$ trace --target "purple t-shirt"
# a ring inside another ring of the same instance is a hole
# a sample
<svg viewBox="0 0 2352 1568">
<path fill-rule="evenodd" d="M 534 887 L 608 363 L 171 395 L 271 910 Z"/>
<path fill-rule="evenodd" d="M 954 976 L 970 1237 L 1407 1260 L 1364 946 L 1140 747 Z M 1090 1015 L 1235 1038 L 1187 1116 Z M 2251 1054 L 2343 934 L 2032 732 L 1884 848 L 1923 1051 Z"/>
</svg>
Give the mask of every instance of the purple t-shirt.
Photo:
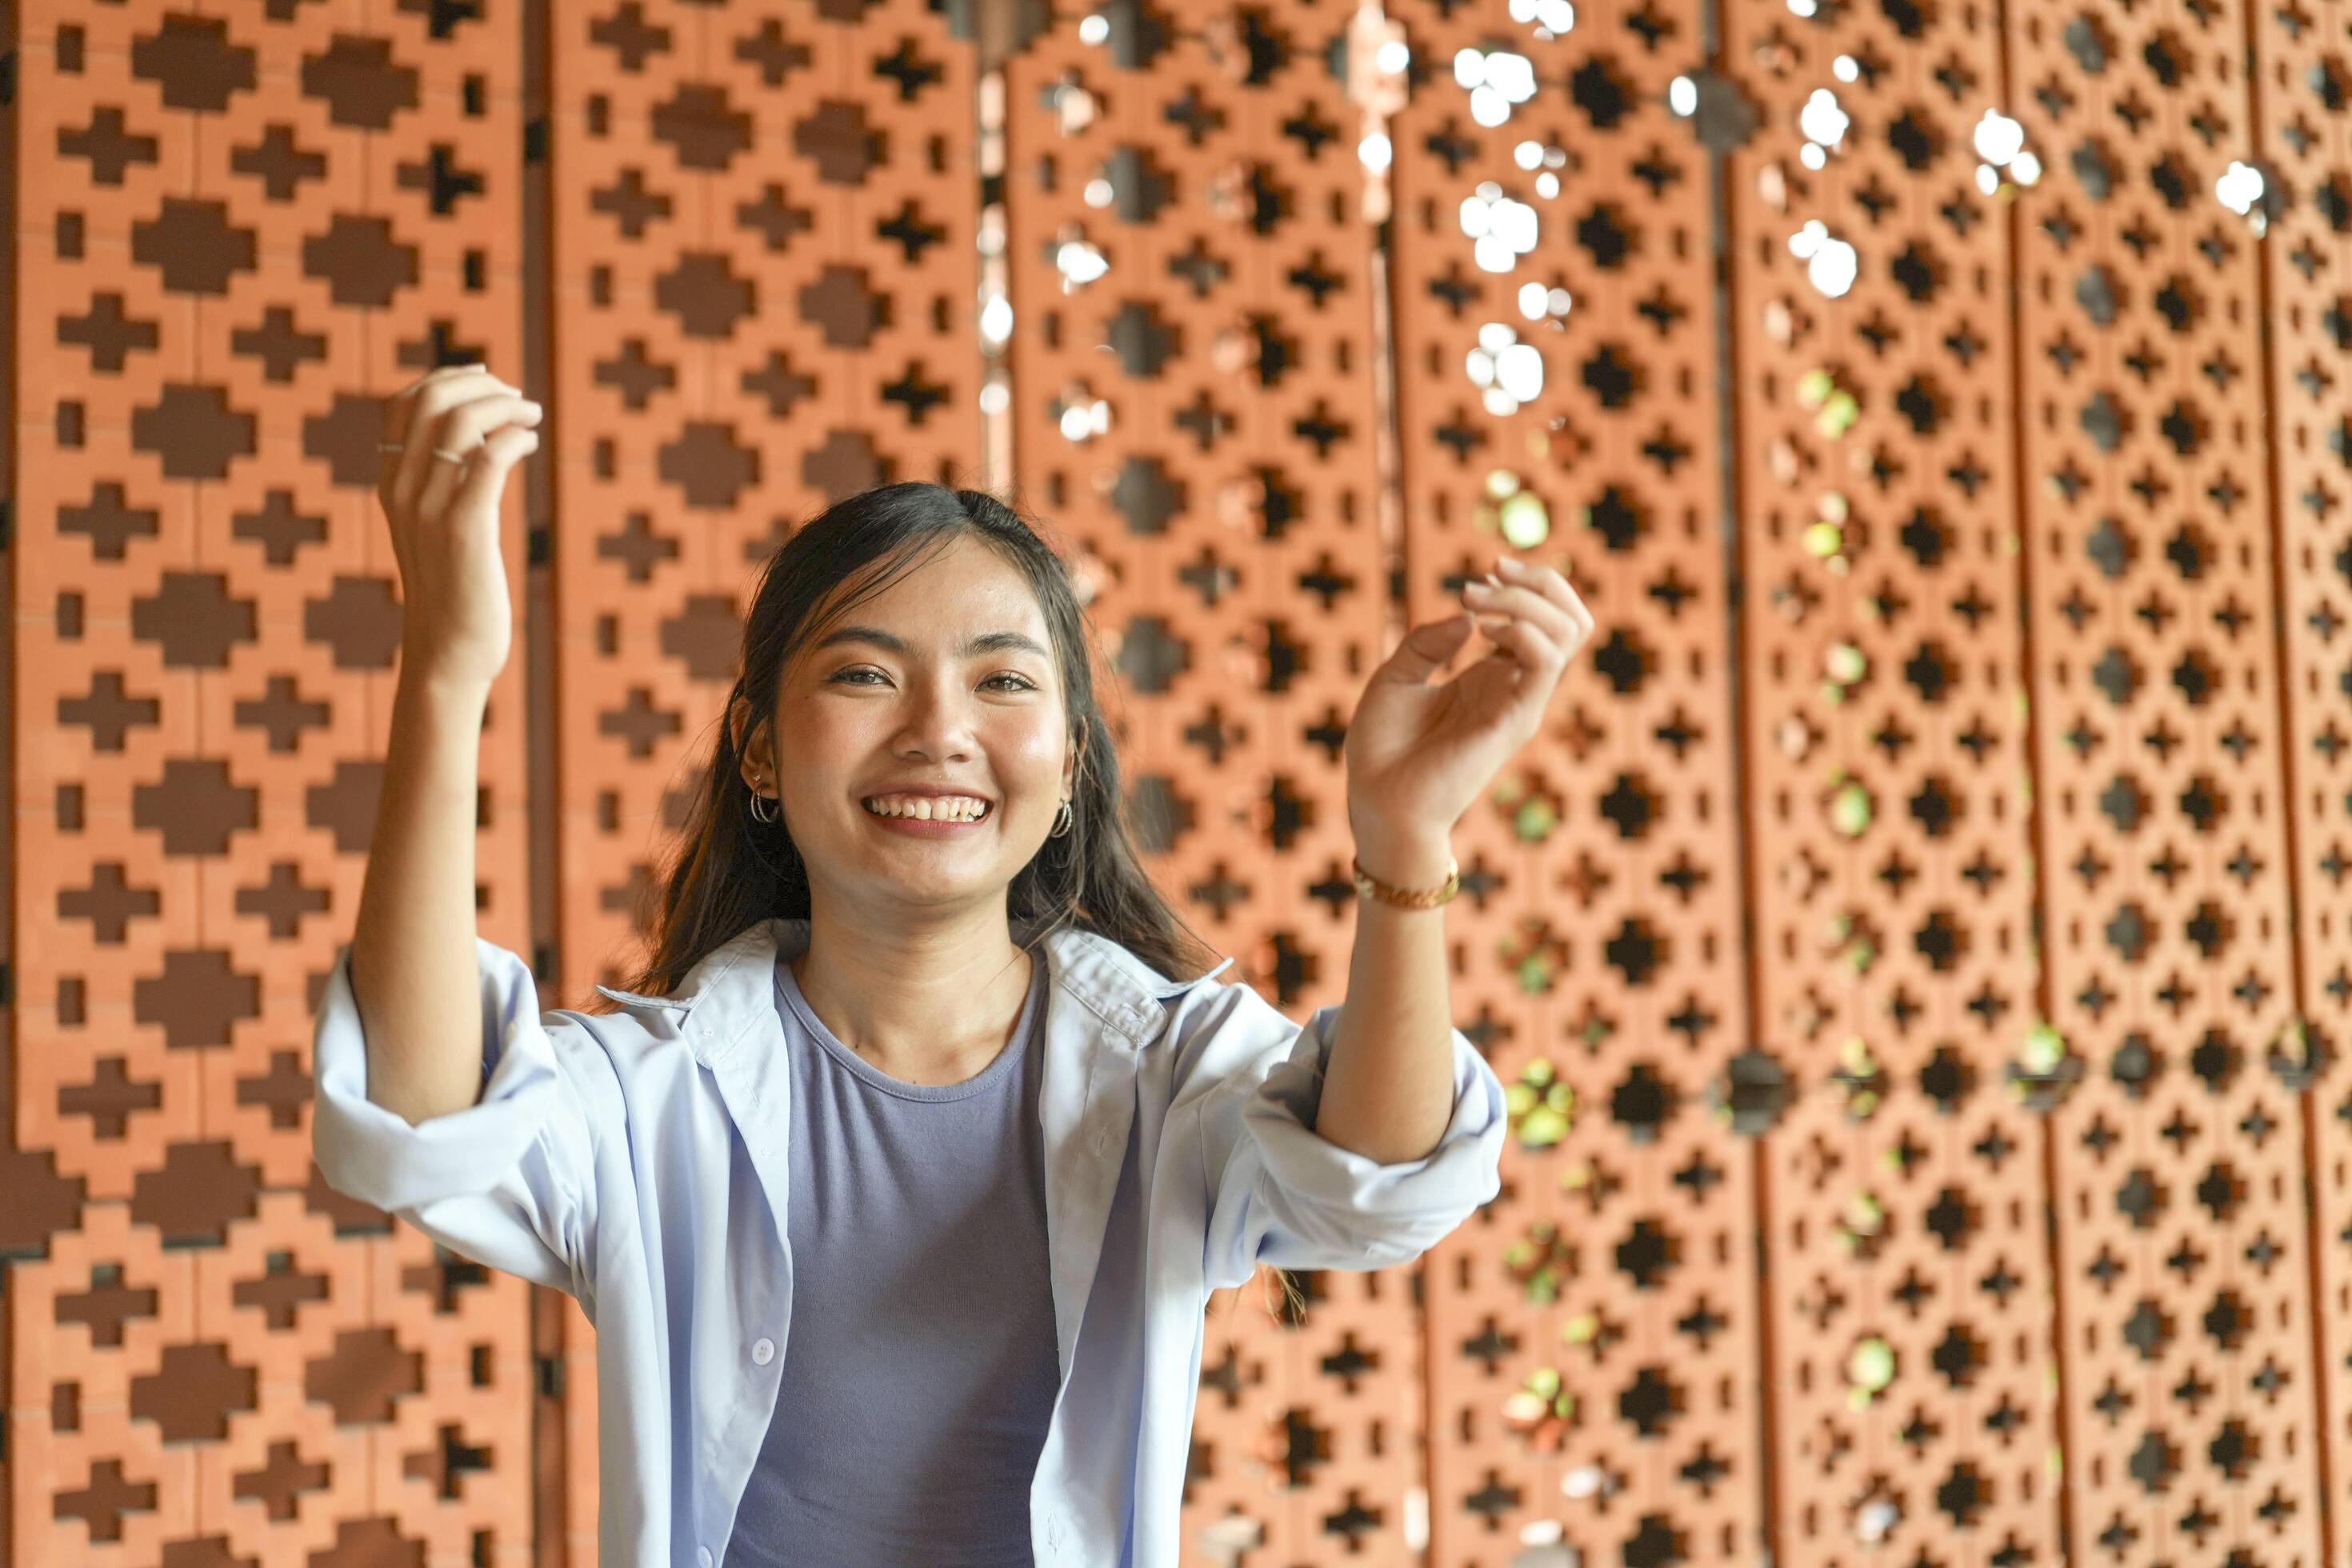
<svg viewBox="0 0 2352 1568">
<path fill-rule="evenodd" d="M 1029 1490 L 1060 1384 L 1050 1285 L 1038 1094 L 1046 966 L 1040 957 L 1010 1042 L 980 1073 L 959 1084 L 919 1086 L 891 1078 L 849 1050 L 816 1018 L 786 963 L 776 964 L 776 1001 L 784 1026 L 793 1092 L 787 1236 L 793 1265 L 793 1302 L 775 1413 L 740 1505 L 723 1568 L 859 1568 L 915 1563 L 988 1568 L 1032 1564 Z"/>
</svg>

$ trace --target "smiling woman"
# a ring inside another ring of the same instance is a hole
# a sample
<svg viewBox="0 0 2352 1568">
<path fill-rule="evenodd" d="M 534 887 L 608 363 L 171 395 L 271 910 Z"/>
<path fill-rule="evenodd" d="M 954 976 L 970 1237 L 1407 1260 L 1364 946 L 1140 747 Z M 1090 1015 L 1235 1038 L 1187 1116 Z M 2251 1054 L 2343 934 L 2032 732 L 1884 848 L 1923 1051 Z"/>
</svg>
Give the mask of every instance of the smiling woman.
<svg viewBox="0 0 2352 1568">
<path fill-rule="evenodd" d="M 1298 1025 L 1246 985 L 1209 984 L 1223 967 L 1152 887 L 1122 826 L 1119 765 L 1095 694 L 1094 647 L 1063 562 L 1018 515 L 989 495 L 917 482 L 853 495 L 803 525 L 771 560 L 752 593 L 737 684 L 664 884 L 652 958 L 606 1012 L 541 1011 L 523 960 L 476 936 L 469 961 L 479 981 L 420 1046 L 365 1024 L 348 949 L 331 976 L 317 1030 L 315 1151 L 331 1186 L 398 1214 L 455 1252 L 573 1293 L 596 1325 L 604 1560 L 758 1567 L 1010 1562 L 1173 1568 L 1208 1300 L 1263 1270 L 1371 1269 L 1411 1261 L 1495 1194 L 1507 1116 L 1501 1084 L 1423 980 L 1419 997 L 1373 986 Z M 1360 753 L 1373 828 L 1455 785 L 1409 743 L 1510 689 L 1499 663 L 1469 680 L 1433 729 L 1403 687 L 1368 696 Z M 436 857 L 468 849 L 478 697 L 421 710 Z M 1355 968 L 1407 974 L 1441 958 L 1425 899 L 1379 886 Z M 371 881 L 396 938 L 439 940 L 469 879 L 460 861 L 431 905 Z M 1421 871 L 1412 837 L 1375 831 L 1365 845 L 1381 876 Z M 442 1079 L 420 1111 L 393 1070 L 429 1056 Z"/>
<path fill-rule="evenodd" d="M 1123 825 L 1119 762 L 1095 696 L 1093 645 L 1066 564 L 1025 521 L 993 495 L 910 481 L 850 496 L 803 527 L 772 557 L 754 591 L 724 735 L 667 879 L 654 953 L 626 990 L 664 995 L 717 945 L 764 914 L 811 921 L 807 952 L 789 964 L 791 984 L 831 1036 L 894 1079 L 929 1086 L 975 1078 L 1002 1050 L 1030 991 L 1035 959 L 1003 964 L 1016 923 L 1033 953 L 1056 928 L 1084 929 L 1108 938 L 1166 975 L 1197 974 L 1216 957 L 1158 893 Z M 1294 1313 L 1306 1305 L 1289 1273 L 1271 1269 Z M 910 973 L 939 977 L 931 997 L 907 988 Z M 971 812 L 941 804 L 957 796 L 978 804 Z"/>
</svg>

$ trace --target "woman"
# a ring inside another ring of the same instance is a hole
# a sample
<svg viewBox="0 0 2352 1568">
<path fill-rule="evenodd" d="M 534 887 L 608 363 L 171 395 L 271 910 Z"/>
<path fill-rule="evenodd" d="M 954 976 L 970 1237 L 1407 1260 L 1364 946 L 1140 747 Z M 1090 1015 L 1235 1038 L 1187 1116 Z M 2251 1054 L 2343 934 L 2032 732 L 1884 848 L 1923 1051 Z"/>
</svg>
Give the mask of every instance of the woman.
<svg viewBox="0 0 2352 1568">
<path fill-rule="evenodd" d="M 1465 598 L 1493 616 L 1494 654 L 1443 685 L 1427 684 L 1475 628 L 1470 612 L 1417 627 L 1370 679 L 1344 745 L 1360 904 L 1346 999 L 1299 1026 L 1246 986 L 1222 984 L 1139 867 L 1120 821 L 1118 764 L 1094 694 L 1085 621 L 1061 560 L 989 496 L 908 483 L 849 497 L 800 529 L 767 565 L 751 604 L 726 724 L 666 886 L 653 959 L 613 1012 L 541 1011 L 523 960 L 472 933 L 476 756 L 484 699 L 508 655 L 511 616 L 497 541 L 506 472 L 535 446 L 539 408 L 478 365 L 435 371 L 387 405 L 382 495 L 404 584 L 405 637 L 382 802 L 352 942 L 338 958 L 317 1023 L 315 1153 L 331 1185 L 400 1215 L 459 1254 L 574 1294 L 598 1329 L 602 1561 L 649 1564 L 1056 1563 L 1173 1568 L 1207 1295 L 1266 1266 L 1365 1269 L 1409 1262 L 1494 1194 L 1507 1121 L 1500 1083 L 1450 1019 L 1441 905 L 1456 887 L 1447 834 L 1539 719 L 1591 617 L 1556 571 L 1510 563 Z"/>
</svg>

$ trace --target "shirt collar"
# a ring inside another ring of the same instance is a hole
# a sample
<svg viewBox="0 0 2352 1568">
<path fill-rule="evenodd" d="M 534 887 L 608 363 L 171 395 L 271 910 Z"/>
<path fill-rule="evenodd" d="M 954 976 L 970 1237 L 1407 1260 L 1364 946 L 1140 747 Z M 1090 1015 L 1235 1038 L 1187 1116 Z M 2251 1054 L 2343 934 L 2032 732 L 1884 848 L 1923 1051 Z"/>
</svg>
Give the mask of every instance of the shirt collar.
<svg viewBox="0 0 2352 1568">
<path fill-rule="evenodd" d="M 598 984 L 594 989 L 625 1004 L 667 1009 L 703 1059 L 730 1048 L 750 1023 L 765 1020 L 772 1012 L 773 965 L 800 956 L 808 947 L 811 921 L 805 918 L 768 917 L 753 923 L 698 961 L 670 994 L 656 998 Z M 1169 1002 L 1208 982 L 1235 962 L 1230 956 L 1192 981 L 1171 981 L 1122 944 L 1099 933 L 1065 925 L 1049 934 L 1040 945 L 1046 960 L 1049 984 L 1077 1000 L 1111 1032 L 1139 1048 L 1157 1037 Z M 689 1016 L 707 1027 L 685 1029 Z M 1016 941 L 1026 933 L 1016 926 Z"/>
</svg>

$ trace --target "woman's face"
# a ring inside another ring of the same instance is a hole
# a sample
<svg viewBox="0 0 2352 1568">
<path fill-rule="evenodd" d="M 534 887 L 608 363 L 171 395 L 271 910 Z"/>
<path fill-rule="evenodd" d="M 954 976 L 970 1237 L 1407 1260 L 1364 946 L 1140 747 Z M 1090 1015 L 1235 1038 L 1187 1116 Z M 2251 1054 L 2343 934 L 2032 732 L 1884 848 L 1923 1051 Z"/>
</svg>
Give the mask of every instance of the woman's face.
<svg viewBox="0 0 2352 1568">
<path fill-rule="evenodd" d="M 1045 617 L 1024 576 L 992 548 L 964 534 L 809 641 L 782 673 L 772 733 L 782 744 L 746 758 L 745 776 L 760 793 L 780 796 L 782 815 L 815 892 L 932 905 L 985 893 L 996 896 L 1038 852 L 1073 782 L 1076 756 L 1068 742 L 1064 691 Z M 976 823 L 895 826 L 868 808 L 867 800 L 911 788 L 950 788 L 988 803 Z"/>
</svg>

